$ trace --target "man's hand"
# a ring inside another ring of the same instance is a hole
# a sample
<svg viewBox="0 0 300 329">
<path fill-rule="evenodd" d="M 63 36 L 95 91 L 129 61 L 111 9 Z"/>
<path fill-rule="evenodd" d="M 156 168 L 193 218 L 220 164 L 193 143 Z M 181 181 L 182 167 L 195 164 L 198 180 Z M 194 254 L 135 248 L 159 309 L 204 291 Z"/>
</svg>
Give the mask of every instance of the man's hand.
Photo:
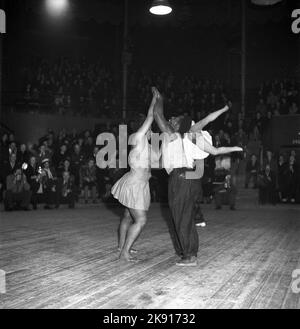
<svg viewBox="0 0 300 329">
<path fill-rule="evenodd" d="M 153 86 L 151 89 L 153 94 L 153 98 L 156 100 L 161 96 L 157 88 Z"/>
<path fill-rule="evenodd" d="M 224 108 L 225 109 L 227 109 L 224 111 L 227 111 L 232 108 L 232 102 L 230 101 L 228 101 Z"/>
</svg>

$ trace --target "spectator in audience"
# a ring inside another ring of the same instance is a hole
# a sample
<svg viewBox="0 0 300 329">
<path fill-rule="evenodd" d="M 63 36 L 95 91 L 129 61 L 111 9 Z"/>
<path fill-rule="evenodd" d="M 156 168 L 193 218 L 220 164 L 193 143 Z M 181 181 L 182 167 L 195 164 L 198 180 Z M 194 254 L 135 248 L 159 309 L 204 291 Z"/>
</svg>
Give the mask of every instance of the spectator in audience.
<svg viewBox="0 0 300 329">
<path fill-rule="evenodd" d="M 219 168 L 215 170 L 214 179 L 214 192 L 216 209 L 219 210 L 222 208 L 222 204 L 224 203 L 229 204 L 231 210 L 235 210 L 236 199 L 237 191 L 234 177 L 233 172 L 227 169 L 223 168 Z"/>
<path fill-rule="evenodd" d="M 259 134 L 260 135 L 262 134 L 263 128 L 263 118 L 260 112 L 257 112 L 255 115 L 255 117 L 253 121 L 253 127 L 257 127 Z"/>
<path fill-rule="evenodd" d="M 287 189 L 286 185 L 287 185 L 285 174 L 285 173 L 287 169 L 287 165 L 288 165 L 283 155 L 281 154 L 279 157 L 277 165 L 278 170 L 277 173 L 277 183 L 279 195 L 279 199 L 282 203 L 283 198 L 287 200 L 285 194 Z"/>
<path fill-rule="evenodd" d="M 256 107 L 256 111 L 257 113 L 261 113 L 263 117 L 264 115 L 265 117 L 266 111 L 267 109 L 263 98 L 261 98 L 260 97 L 259 102 Z"/>
<path fill-rule="evenodd" d="M 53 164 L 54 164 L 56 168 L 62 168 L 64 162 L 68 157 L 67 147 L 65 143 L 59 147 L 59 151 L 53 155 Z"/>
<path fill-rule="evenodd" d="M 249 184 L 251 179 L 253 179 L 253 188 L 257 188 L 257 176 L 260 168 L 259 167 L 259 163 L 257 158 L 255 154 L 252 154 L 250 160 L 249 159 L 246 165 L 246 171 L 245 184 L 245 188 L 248 188 Z"/>
<path fill-rule="evenodd" d="M 215 162 L 214 157 L 210 156 L 204 161 L 204 172 L 202 180 L 203 196 L 203 201 L 210 204 L 213 198 L 213 183 L 215 166 Z"/>
<path fill-rule="evenodd" d="M 293 102 L 290 107 L 289 110 L 289 115 L 294 115 L 299 114 L 299 110 L 297 105 L 296 102 Z"/>
<path fill-rule="evenodd" d="M 68 158 L 66 158 L 61 165 L 57 167 L 57 171 L 58 177 L 62 177 L 62 174 L 65 172 L 69 172 L 71 178 L 70 178 L 74 183 L 74 178 L 72 169 L 70 159 Z"/>
<path fill-rule="evenodd" d="M 248 140 L 247 135 L 243 129 L 244 128 L 239 128 L 238 130 L 233 137 L 233 144 L 236 145 L 240 146 L 244 148 L 245 148 L 248 142 Z"/>
<path fill-rule="evenodd" d="M 41 165 L 45 159 L 50 160 L 51 158 L 51 154 L 49 150 L 47 150 L 45 145 L 43 144 L 41 144 L 39 148 L 39 151 L 37 157 L 38 164 Z"/>
<path fill-rule="evenodd" d="M 88 161 L 87 165 L 81 167 L 81 185 L 84 190 L 84 196 L 85 202 L 87 205 L 89 196 L 89 191 L 91 191 L 93 203 L 96 203 L 97 185 L 96 168 L 95 164 L 95 160 L 91 157 Z"/>
<path fill-rule="evenodd" d="M 9 144 L 9 146 L 8 151 L 9 155 L 13 153 L 17 154 L 18 152 L 16 141 L 12 140 L 14 141 L 10 141 Z"/>
<path fill-rule="evenodd" d="M 29 206 L 31 195 L 30 187 L 28 183 L 25 175 L 19 167 L 13 173 L 8 175 L 6 181 L 6 188 L 4 200 L 5 209 L 6 211 L 17 210 L 29 210 Z"/>
<path fill-rule="evenodd" d="M 37 161 L 35 156 L 31 156 L 27 167 L 24 171 L 25 174 L 27 178 L 28 184 L 30 185 L 30 189 L 32 193 L 31 198 L 31 202 L 34 210 L 38 209 L 37 208 L 37 203 L 42 200 L 39 200 L 39 196 L 38 192 L 41 187 L 41 175 L 39 171 Z"/>
<path fill-rule="evenodd" d="M 75 189 L 74 184 L 69 171 L 65 171 L 62 173 L 62 177 L 58 179 L 57 186 L 57 194 L 58 192 L 56 208 L 57 207 L 58 208 L 60 204 L 64 204 L 64 203 L 68 204 L 69 208 L 74 208 L 75 206 Z"/>
<path fill-rule="evenodd" d="M 294 155 L 290 155 L 289 160 L 284 172 L 283 176 L 286 182 L 284 191 L 282 193 L 282 202 L 286 203 L 287 202 L 295 203 L 296 199 L 297 190 L 299 183 L 299 175 L 297 166 Z"/>
<path fill-rule="evenodd" d="M 271 150 L 267 150 L 264 158 L 263 159 L 262 164 L 262 168 L 265 168 L 267 164 L 268 165 L 270 166 L 271 172 L 273 172 L 277 177 L 277 173 L 278 169 L 277 166 L 277 162 L 273 155 L 272 151 Z"/>
<path fill-rule="evenodd" d="M 25 145 L 24 143 L 20 145 L 20 148 L 18 153 L 17 154 L 18 162 L 22 164 L 24 163 L 28 163 L 29 158 L 29 154 L 27 150 L 26 143 Z"/>
<path fill-rule="evenodd" d="M 9 157 L 9 161 L 5 163 L 4 162 L 3 173 L 4 180 L 6 183 L 6 180 L 7 176 L 8 176 L 15 172 L 16 169 L 20 167 L 20 165 L 17 161 L 17 154 L 15 153 L 11 153 Z"/>
<path fill-rule="evenodd" d="M 42 175 L 41 173 L 42 178 L 43 190 L 44 194 L 45 204 L 44 208 L 47 209 L 52 209 L 53 206 L 57 205 L 57 199 L 58 195 L 57 190 L 56 184 L 57 186 L 57 178 L 55 170 L 53 167 L 50 167 L 50 160 L 45 158 L 42 162 Z"/>
<path fill-rule="evenodd" d="M 8 147 L 9 142 L 8 139 L 8 134 L 6 133 L 5 132 L 2 136 L 1 140 L 0 151 L 0 158 L 2 162 L 4 162 L 8 161 L 9 156 Z"/>
<path fill-rule="evenodd" d="M 86 139 L 85 143 L 83 147 L 83 152 L 85 156 L 86 160 L 87 159 L 93 154 L 94 146 L 94 142 L 92 137 L 90 136 L 89 135 Z"/>
<path fill-rule="evenodd" d="M 27 151 L 29 156 L 33 156 L 37 157 L 38 155 L 37 151 L 34 149 L 34 144 L 30 142 L 28 142 L 27 145 Z"/>
<path fill-rule="evenodd" d="M 74 182 L 76 186 L 79 186 L 80 184 L 80 170 L 84 160 L 84 156 L 82 152 L 81 153 L 81 148 L 79 144 L 75 144 L 73 148 L 73 151 L 71 155 L 71 162 L 73 167 L 74 173 Z"/>
<path fill-rule="evenodd" d="M 266 165 L 263 170 L 259 175 L 258 177 L 259 197 L 259 203 L 265 205 L 263 204 L 270 203 L 274 205 L 275 205 L 277 201 L 276 190 L 276 177 L 275 173 L 271 170 L 270 164 L 266 164 Z"/>
</svg>

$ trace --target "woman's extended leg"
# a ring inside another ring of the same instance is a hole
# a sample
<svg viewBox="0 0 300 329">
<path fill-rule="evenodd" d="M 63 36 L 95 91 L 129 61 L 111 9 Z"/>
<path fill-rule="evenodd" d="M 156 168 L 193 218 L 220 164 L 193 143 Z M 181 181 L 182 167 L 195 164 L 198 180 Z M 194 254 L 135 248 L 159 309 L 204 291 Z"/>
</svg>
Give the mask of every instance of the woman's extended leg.
<svg viewBox="0 0 300 329">
<path fill-rule="evenodd" d="M 133 221 L 129 211 L 127 207 L 124 212 L 124 214 L 120 222 L 119 229 L 118 233 L 119 233 L 118 245 L 118 249 L 121 251 L 123 249 L 125 242 L 128 230 Z"/>
<path fill-rule="evenodd" d="M 132 258 L 130 255 L 130 251 L 132 246 L 136 240 L 139 236 L 142 230 L 146 223 L 147 219 L 146 215 L 146 211 L 133 209 L 129 209 L 130 213 L 134 220 L 134 223 L 130 225 L 128 229 L 126 239 L 123 247 L 120 253 L 120 259 L 124 259 L 128 261 L 132 260 Z"/>
</svg>

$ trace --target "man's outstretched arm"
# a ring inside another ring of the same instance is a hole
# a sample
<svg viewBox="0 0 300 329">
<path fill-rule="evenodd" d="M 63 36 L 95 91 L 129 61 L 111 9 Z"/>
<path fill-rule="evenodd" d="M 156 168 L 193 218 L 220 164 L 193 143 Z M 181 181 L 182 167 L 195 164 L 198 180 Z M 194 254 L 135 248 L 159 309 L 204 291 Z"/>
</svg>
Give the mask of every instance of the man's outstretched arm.
<svg viewBox="0 0 300 329">
<path fill-rule="evenodd" d="M 229 110 L 230 107 L 227 105 L 221 109 L 210 114 L 203 119 L 201 120 L 191 127 L 190 132 L 200 132 L 206 125 L 215 120 L 221 115 L 225 112 Z"/>
</svg>

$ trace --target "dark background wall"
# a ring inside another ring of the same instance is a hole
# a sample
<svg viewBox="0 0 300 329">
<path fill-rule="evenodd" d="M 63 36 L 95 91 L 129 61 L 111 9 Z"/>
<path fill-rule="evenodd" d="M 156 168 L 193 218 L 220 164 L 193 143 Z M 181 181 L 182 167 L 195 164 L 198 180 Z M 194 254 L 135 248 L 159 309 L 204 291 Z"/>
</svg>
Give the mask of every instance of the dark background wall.
<svg viewBox="0 0 300 329">
<path fill-rule="evenodd" d="M 175 14 L 164 21 L 156 20 L 147 13 L 146 1 L 130 1 L 129 34 L 129 42 L 132 55 L 132 67 L 153 70 L 175 70 L 177 74 L 186 74 L 195 73 L 204 77 L 230 81 L 235 88 L 239 88 L 240 76 L 241 15 L 240 1 L 231 0 L 221 1 L 210 1 L 208 6 L 207 1 L 185 1 L 186 6 L 178 9 Z M 49 19 L 42 10 L 33 10 L 32 1 L 12 1 L 11 10 L 8 15 L 8 29 L 4 42 L 4 62 L 6 77 L 18 75 L 18 67 L 32 55 L 49 56 L 64 56 L 96 58 L 113 67 L 116 77 L 121 71 L 122 34 L 123 32 L 122 1 L 112 1 L 111 6 L 115 6 L 108 13 L 107 17 L 101 16 L 101 8 L 95 8 L 95 12 L 87 11 L 93 9 L 92 3 L 98 3 L 90 0 L 86 7 L 86 12 L 77 12 L 59 21 Z M 277 6 L 263 9 L 251 5 L 249 0 L 247 7 L 247 88 L 253 88 L 263 79 L 293 75 L 300 56 L 297 44 L 299 37 L 291 32 L 291 7 L 286 0 Z M 104 5 L 108 8 L 110 2 L 98 1 Z M 182 2 L 173 1 L 175 5 Z M 73 0 L 74 4 L 79 3 Z"/>
</svg>

